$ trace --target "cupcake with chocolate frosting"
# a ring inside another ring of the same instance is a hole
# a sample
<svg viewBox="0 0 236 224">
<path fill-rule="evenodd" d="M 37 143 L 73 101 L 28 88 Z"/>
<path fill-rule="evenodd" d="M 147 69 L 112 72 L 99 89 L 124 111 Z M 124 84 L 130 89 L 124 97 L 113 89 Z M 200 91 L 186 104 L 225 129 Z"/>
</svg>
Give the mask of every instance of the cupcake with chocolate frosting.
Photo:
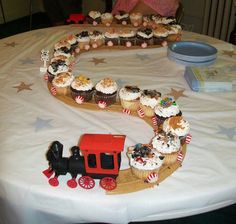
<svg viewBox="0 0 236 224">
<path fill-rule="evenodd" d="M 119 36 L 118 32 L 114 29 L 108 29 L 104 34 L 105 40 L 105 44 L 108 46 L 114 46 L 119 45 Z"/>
<path fill-rule="evenodd" d="M 119 13 L 114 16 L 118 24 L 126 25 L 130 23 L 129 13 L 128 13 L 124 11 L 119 11 Z"/>
<path fill-rule="evenodd" d="M 101 23 L 101 13 L 98 11 L 90 11 L 87 16 L 86 19 L 89 24 L 93 24 L 95 27 L 96 25 Z"/>
<path fill-rule="evenodd" d="M 145 46 L 150 45 L 152 44 L 153 38 L 153 30 L 151 28 L 143 27 L 145 28 L 141 28 L 137 30 L 136 39 L 136 44 L 140 46 L 145 45 Z"/>
<path fill-rule="evenodd" d="M 89 32 L 87 31 L 84 31 L 80 32 L 80 33 L 76 35 L 78 43 L 78 47 L 81 49 L 87 49 L 85 48 L 90 46 L 90 39 Z"/>
</svg>

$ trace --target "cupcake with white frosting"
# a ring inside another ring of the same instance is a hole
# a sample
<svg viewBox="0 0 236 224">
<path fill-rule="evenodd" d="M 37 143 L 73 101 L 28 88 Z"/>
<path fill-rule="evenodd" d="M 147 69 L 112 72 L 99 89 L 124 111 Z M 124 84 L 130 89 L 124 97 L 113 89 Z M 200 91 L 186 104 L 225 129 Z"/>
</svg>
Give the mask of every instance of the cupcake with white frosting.
<svg viewBox="0 0 236 224">
<path fill-rule="evenodd" d="M 69 66 L 67 61 L 61 60 L 60 59 L 58 60 L 52 61 L 49 65 L 47 69 L 47 74 L 49 83 L 50 82 L 52 82 L 52 81 L 57 74 L 64 72 L 68 72 L 69 70 Z"/>
<path fill-rule="evenodd" d="M 59 95 L 68 95 L 70 92 L 70 86 L 74 78 L 74 76 L 69 72 L 64 72 L 56 75 L 52 81 L 52 84 L 53 86 L 56 90 L 56 94 Z"/>
<path fill-rule="evenodd" d="M 98 11 L 90 11 L 87 16 L 86 19 L 89 24 L 93 24 L 95 27 L 96 25 L 101 23 L 101 13 Z"/>
<path fill-rule="evenodd" d="M 76 36 L 73 34 L 70 35 L 65 38 L 66 43 L 67 42 L 71 45 L 71 49 L 73 52 L 76 48 L 78 44 L 78 42 Z"/>
<path fill-rule="evenodd" d="M 84 49 L 89 48 L 90 44 L 90 36 L 88 31 L 83 31 L 78 34 L 76 34 L 77 39 L 78 43 L 79 50 L 80 49 Z"/>
<path fill-rule="evenodd" d="M 110 26 L 112 24 L 113 20 L 113 15 L 111 13 L 106 12 L 105 14 L 104 12 L 101 16 L 101 20 L 102 24 L 104 24 L 106 26 Z"/>
<path fill-rule="evenodd" d="M 119 13 L 118 13 L 114 16 L 118 24 L 126 25 L 130 23 L 129 13 L 128 13 L 124 11 L 119 11 Z"/>
<path fill-rule="evenodd" d="M 136 32 L 134 30 L 126 29 L 122 29 L 124 30 L 120 30 L 119 33 L 120 45 L 127 46 L 125 47 L 130 47 L 134 45 L 135 45 L 136 41 Z"/>
<path fill-rule="evenodd" d="M 141 28 L 137 30 L 136 39 L 136 44 L 140 46 L 145 47 L 152 44 L 153 38 L 153 30 L 151 28 L 143 27 L 145 28 Z"/>
<path fill-rule="evenodd" d="M 181 40 L 182 32 L 182 28 L 181 26 L 177 24 L 172 24 L 174 25 L 169 25 L 169 34 L 167 38 L 168 41 L 177 41 Z"/>
<path fill-rule="evenodd" d="M 103 45 L 104 43 L 104 36 L 102 32 L 95 30 L 89 33 L 90 40 L 90 44 L 91 44 L 93 48 L 96 48 Z"/>
<path fill-rule="evenodd" d="M 156 133 L 156 135 L 152 138 L 151 143 L 152 148 L 156 150 L 160 153 L 165 157 L 164 160 L 163 164 L 166 165 L 170 165 L 176 162 L 177 160 L 178 154 L 181 149 L 181 145 L 179 137 L 177 135 L 171 134 L 169 131 L 168 133 L 162 130 L 160 130 L 160 131 Z"/>
<path fill-rule="evenodd" d="M 129 159 L 129 163 L 131 168 L 132 173 L 139 178 L 145 181 L 149 182 L 154 183 L 158 181 L 158 174 L 161 167 L 163 163 L 164 157 L 164 156 L 159 153 L 155 150 L 152 149 L 150 145 L 145 144 L 141 144 L 139 143 L 134 146 L 128 147 L 127 155 Z M 150 177 L 155 177 L 153 178 Z"/>
<path fill-rule="evenodd" d="M 108 30 L 104 33 L 105 43 L 108 46 L 114 46 L 119 45 L 119 36 L 118 32 L 114 29 L 110 29 Z"/>
<path fill-rule="evenodd" d="M 167 118 L 175 116 L 181 116 L 182 114 L 181 110 L 180 110 L 178 105 L 172 98 L 168 97 L 167 97 L 163 99 L 155 106 L 154 110 L 157 122 L 157 125 L 161 125 Z"/>
<path fill-rule="evenodd" d="M 149 117 L 153 117 L 155 115 L 154 110 L 155 106 L 159 103 L 160 103 L 161 99 L 161 93 L 155 90 L 143 90 L 141 95 L 140 98 L 140 107 L 143 112 L 145 116 Z"/>
<path fill-rule="evenodd" d="M 159 24 L 155 26 L 157 27 L 153 30 L 153 44 L 158 45 L 162 44 L 165 40 L 166 41 L 169 34 L 170 28 L 169 30 L 168 26 L 162 24 Z"/>
<path fill-rule="evenodd" d="M 119 94 L 121 104 L 124 109 L 127 109 L 131 111 L 137 111 L 137 110 L 139 107 L 140 103 L 141 91 L 139 87 L 135 86 L 124 86 L 124 87 L 120 89 Z"/>
<path fill-rule="evenodd" d="M 115 103 L 116 101 L 117 92 L 118 88 L 117 83 L 110 78 L 105 78 L 101 80 L 95 85 L 95 89 L 94 98 L 95 102 L 97 103 L 99 107 L 103 108 L 104 107 L 109 106 Z"/>
<path fill-rule="evenodd" d="M 78 103 L 80 103 L 87 102 L 91 100 L 93 95 L 93 88 L 94 86 L 91 80 L 87 77 L 83 75 L 80 75 L 76 77 L 75 78 L 71 84 L 70 87 L 71 91 L 71 95 L 74 100 Z"/>
<path fill-rule="evenodd" d="M 141 25 L 143 20 L 143 17 L 142 13 L 138 12 L 134 12 L 130 14 L 130 21 L 132 25 L 136 27 Z"/>
<path fill-rule="evenodd" d="M 72 52 L 73 52 L 71 48 L 71 46 L 68 42 L 64 41 L 59 41 L 61 42 L 57 42 L 54 46 L 54 54 L 52 55 L 57 56 L 62 55 L 68 58 L 71 58 L 72 56 Z"/>
<path fill-rule="evenodd" d="M 178 136 L 180 139 L 182 145 L 185 144 L 186 138 L 190 131 L 190 125 L 188 121 L 181 116 L 174 116 L 176 117 L 171 117 L 165 120 L 163 124 L 163 129 L 165 132 L 169 132 Z"/>
</svg>

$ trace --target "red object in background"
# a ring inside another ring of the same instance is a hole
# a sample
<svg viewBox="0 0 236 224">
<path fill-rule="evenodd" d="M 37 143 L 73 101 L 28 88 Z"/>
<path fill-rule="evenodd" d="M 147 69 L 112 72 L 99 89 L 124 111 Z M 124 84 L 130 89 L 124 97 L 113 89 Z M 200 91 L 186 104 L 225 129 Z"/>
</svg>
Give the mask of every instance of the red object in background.
<svg viewBox="0 0 236 224">
<path fill-rule="evenodd" d="M 85 134 L 81 137 L 79 146 L 82 153 L 84 157 L 85 167 L 85 169 L 86 173 L 95 174 L 117 175 L 118 175 L 119 172 L 118 155 L 123 149 L 126 136 L 124 135 L 101 134 L 100 134 Z M 100 156 L 102 153 L 112 155 L 113 157 L 113 169 L 106 169 L 102 168 L 102 166 Z M 89 166 L 89 162 L 88 159 L 89 155 L 94 155 L 95 157 L 96 163 L 96 167 L 93 167 Z"/>
<path fill-rule="evenodd" d="M 76 23 L 83 22 L 85 18 L 86 17 L 82 14 L 70 14 L 68 19 L 67 20 L 68 23 L 72 22 Z"/>
</svg>

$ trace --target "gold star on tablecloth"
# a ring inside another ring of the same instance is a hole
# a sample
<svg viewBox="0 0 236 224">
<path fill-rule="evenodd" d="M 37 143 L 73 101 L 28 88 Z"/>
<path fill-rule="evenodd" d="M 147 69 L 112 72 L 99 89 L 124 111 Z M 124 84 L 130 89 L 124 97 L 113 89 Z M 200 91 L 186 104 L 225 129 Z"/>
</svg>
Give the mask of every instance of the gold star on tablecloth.
<svg viewBox="0 0 236 224">
<path fill-rule="evenodd" d="M 231 57 L 233 57 L 235 54 L 236 56 L 236 54 L 232 49 L 231 51 L 227 50 L 223 50 L 223 54 L 222 52 L 223 55 L 227 55 Z"/>
<path fill-rule="evenodd" d="M 103 63 L 107 63 L 105 62 L 105 58 L 91 58 L 93 59 L 88 62 L 92 62 L 96 65 Z"/>
<path fill-rule="evenodd" d="M 188 97 L 182 93 L 186 90 L 179 90 L 179 91 L 172 88 L 171 87 L 171 92 L 166 95 L 170 95 L 174 97 L 176 101 L 179 97 Z"/>
<path fill-rule="evenodd" d="M 9 47 L 14 47 L 18 44 L 14 42 L 9 42 L 4 44 L 6 45 L 4 46 Z"/>
<path fill-rule="evenodd" d="M 30 84 L 26 84 L 23 82 L 22 82 L 18 85 L 13 87 L 13 88 L 17 88 L 17 93 L 24 90 L 32 90 L 31 87 L 33 84 L 32 83 Z"/>
</svg>

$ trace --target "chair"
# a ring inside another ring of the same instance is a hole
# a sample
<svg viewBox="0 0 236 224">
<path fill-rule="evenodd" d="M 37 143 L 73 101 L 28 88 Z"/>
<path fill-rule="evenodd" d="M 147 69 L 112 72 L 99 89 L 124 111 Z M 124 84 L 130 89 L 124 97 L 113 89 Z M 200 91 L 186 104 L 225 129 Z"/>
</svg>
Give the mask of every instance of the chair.
<svg viewBox="0 0 236 224">
<path fill-rule="evenodd" d="M 180 24 L 184 15 L 184 7 L 182 2 L 180 0 L 179 5 L 179 6 L 176 12 L 176 15 L 175 15 L 177 23 Z"/>
</svg>

